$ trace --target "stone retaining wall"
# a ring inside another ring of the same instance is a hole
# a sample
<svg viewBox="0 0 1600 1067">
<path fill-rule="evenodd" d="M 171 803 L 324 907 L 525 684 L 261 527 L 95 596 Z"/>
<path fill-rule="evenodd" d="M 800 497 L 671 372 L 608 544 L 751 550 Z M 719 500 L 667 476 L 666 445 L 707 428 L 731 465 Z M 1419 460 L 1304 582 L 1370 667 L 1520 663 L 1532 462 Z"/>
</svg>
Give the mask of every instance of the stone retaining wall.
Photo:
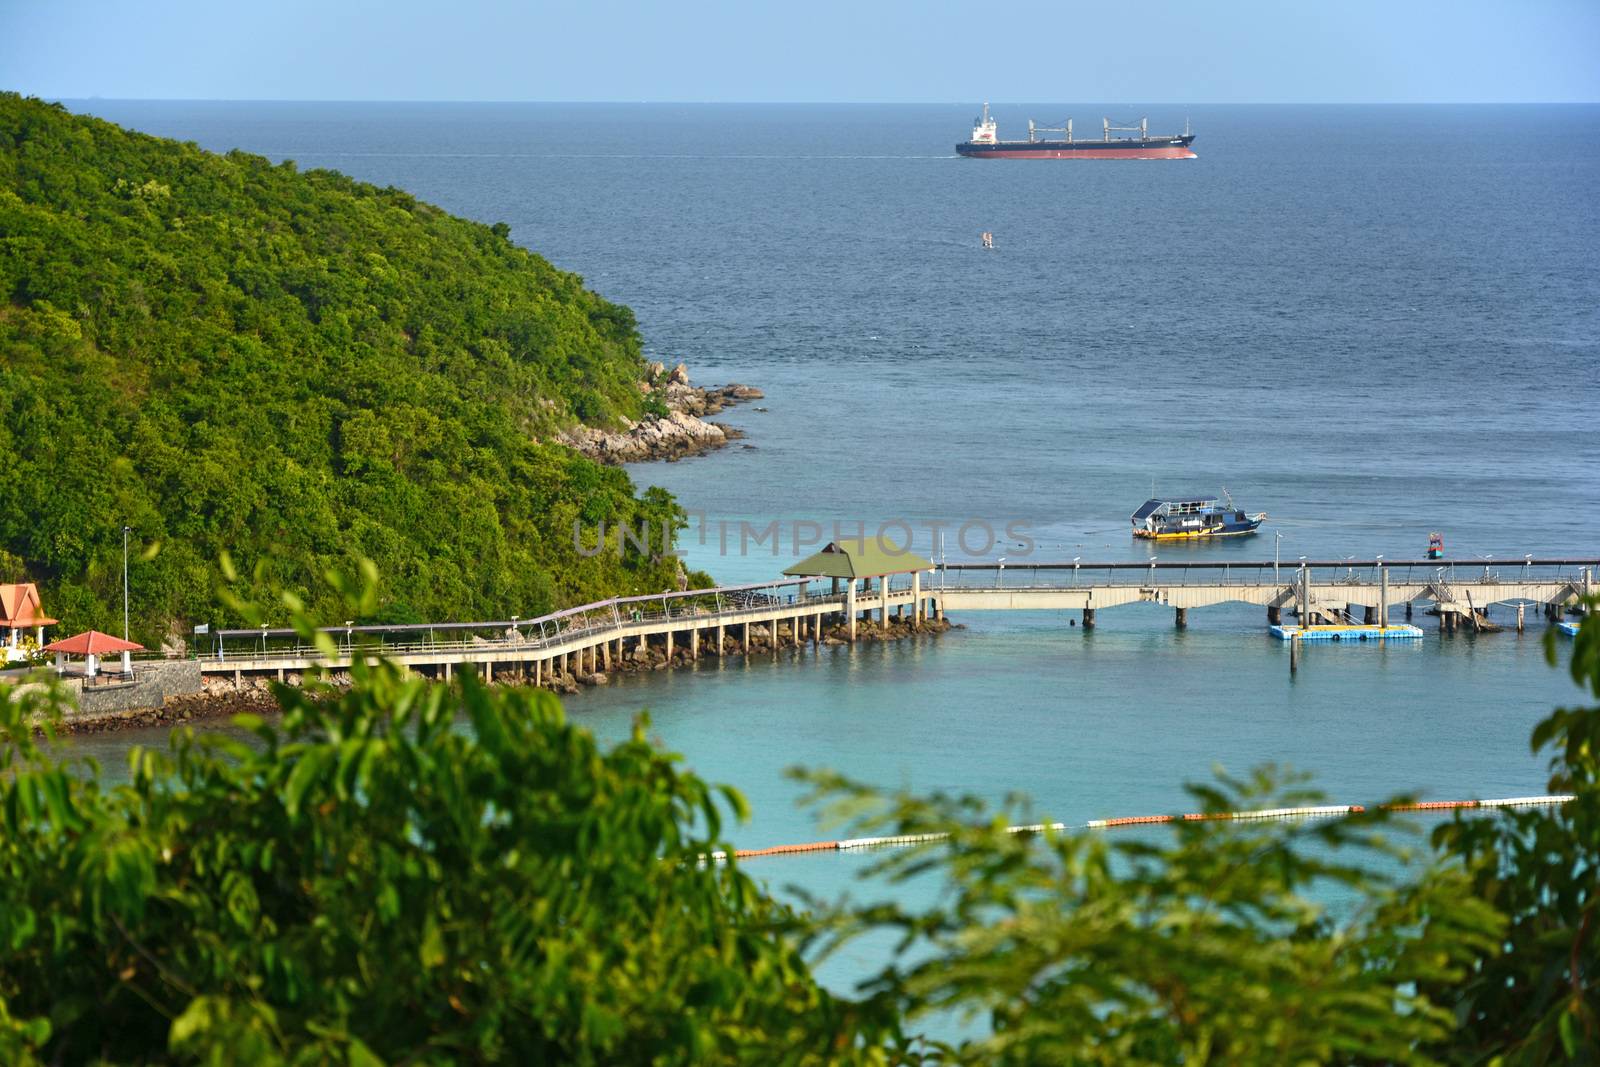
<svg viewBox="0 0 1600 1067">
<path fill-rule="evenodd" d="M 77 706 L 76 715 L 91 717 L 126 711 L 162 708 L 169 698 L 199 693 L 203 687 L 199 662 L 192 660 L 174 661 L 136 664 L 135 676 L 131 684 L 84 687 L 81 679 L 71 679 L 69 684 Z"/>
</svg>

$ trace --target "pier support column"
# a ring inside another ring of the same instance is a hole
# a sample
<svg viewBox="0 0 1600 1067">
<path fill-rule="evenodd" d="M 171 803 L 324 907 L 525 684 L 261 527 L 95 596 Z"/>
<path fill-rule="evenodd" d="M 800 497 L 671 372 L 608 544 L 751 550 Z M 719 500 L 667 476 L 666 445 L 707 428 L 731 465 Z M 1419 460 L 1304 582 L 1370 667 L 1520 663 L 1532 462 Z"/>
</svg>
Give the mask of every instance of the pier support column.
<svg viewBox="0 0 1600 1067">
<path fill-rule="evenodd" d="M 1405 605 L 1405 617 L 1407 621 L 1411 621 L 1413 617 L 1413 603 L 1408 600 Z"/>
<path fill-rule="evenodd" d="M 716 654 L 719 659 L 725 654 L 725 643 L 726 637 L 724 624 L 719 624 L 716 629 Z"/>
<path fill-rule="evenodd" d="M 857 579 L 851 578 L 846 591 L 846 614 L 848 622 L 848 639 L 851 644 L 855 643 L 857 632 L 857 610 L 856 606 L 857 590 Z"/>
<path fill-rule="evenodd" d="M 945 616 L 943 607 L 942 598 L 938 597 L 932 598 L 933 608 L 933 618 L 937 621 L 943 621 Z"/>
<path fill-rule="evenodd" d="M 1187 626 L 1187 608 L 1180 607 L 1175 609 L 1175 626 L 1179 629 L 1185 629 Z"/>
<path fill-rule="evenodd" d="M 822 640 L 822 631 L 824 623 L 824 615 L 820 612 L 813 616 L 811 632 L 813 648 L 819 648 Z"/>
<path fill-rule="evenodd" d="M 484 669 L 484 679 L 486 683 L 492 683 L 494 674 L 494 665 L 492 661 L 485 661 L 483 665 Z"/>
<path fill-rule="evenodd" d="M 535 687 L 540 686 L 542 679 L 542 660 L 533 660 L 532 682 Z"/>
<path fill-rule="evenodd" d="M 613 660 L 610 640 L 602 643 L 601 650 L 604 669 L 609 672 L 612 668 Z"/>
<path fill-rule="evenodd" d="M 452 677 L 452 666 L 450 662 L 446 661 L 444 664 L 444 670 L 443 675 L 446 682 L 450 681 Z"/>
<path fill-rule="evenodd" d="M 889 621 L 889 608 L 890 582 L 888 576 L 879 577 L 880 589 L 879 626 L 887 629 Z"/>
<path fill-rule="evenodd" d="M 750 623 L 746 622 L 742 624 L 742 643 L 741 648 L 742 654 L 748 656 L 751 648 L 750 641 Z"/>
<path fill-rule="evenodd" d="M 691 629 L 690 634 L 690 648 L 691 658 L 698 660 L 700 654 L 699 643 L 699 629 L 696 627 Z"/>
<path fill-rule="evenodd" d="M 1089 630 L 1094 628 L 1096 624 L 1096 610 L 1091 607 L 1085 607 L 1082 612 L 1082 625 L 1085 630 Z"/>
<path fill-rule="evenodd" d="M 1516 628 L 1519 633 L 1524 632 L 1524 617 L 1525 605 L 1518 602 L 1517 609 Z"/>
<path fill-rule="evenodd" d="M 670 662 L 674 653 L 674 640 L 672 631 L 668 630 L 665 635 L 665 652 L 667 661 Z"/>
<path fill-rule="evenodd" d="M 800 617 L 798 614 L 791 619 L 791 633 L 793 644 L 797 649 L 802 646 L 801 623 Z"/>
<path fill-rule="evenodd" d="M 1281 625 L 1281 607 L 1277 606 L 1268 606 L 1266 610 L 1267 614 L 1267 621 L 1269 625 Z"/>
<path fill-rule="evenodd" d="M 1378 608 L 1374 606 L 1365 606 L 1363 616 L 1363 621 L 1365 625 L 1377 625 Z"/>
<path fill-rule="evenodd" d="M 923 606 L 921 596 L 921 581 L 920 572 L 914 570 L 912 577 L 913 625 L 920 626 L 923 621 Z"/>
</svg>

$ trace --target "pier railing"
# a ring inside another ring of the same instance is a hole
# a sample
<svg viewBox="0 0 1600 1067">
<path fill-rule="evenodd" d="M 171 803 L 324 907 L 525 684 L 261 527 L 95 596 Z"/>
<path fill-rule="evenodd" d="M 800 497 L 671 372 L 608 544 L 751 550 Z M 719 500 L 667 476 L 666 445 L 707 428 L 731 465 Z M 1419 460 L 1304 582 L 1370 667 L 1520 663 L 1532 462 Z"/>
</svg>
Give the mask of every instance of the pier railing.
<svg viewBox="0 0 1600 1067">
<path fill-rule="evenodd" d="M 532 618 L 424 624 L 375 624 L 320 628 L 320 632 L 333 637 L 340 654 L 400 656 L 477 652 L 539 652 L 603 634 L 625 632 L 631 627 L 650 627 L 677 620 L 702 625 L 755 612 L 813 606 L 826 610 L 840 610 L 846 599 L 815 579 L 796 579 L 607 599 Z M 210 639 L 211 648 L 197 650 L 196 658 L 205 663 L 247 663 L 296 658 L 320 658 L 324 653 L 314 645 L 305 643 L 293 628 L 267 626 L 254 629 L 223 629 L 199 636 Z"/>
<path fill-rule="evenodd" d="M 1524 558 L 1519 559 L 1431 560 L 1336 559 L 1332 560 L 1080 561 L 1011 561 L 940 563 L 917 579 L 924 594 L 935 595 L 944 590 L 1046 589 L 1177 586 L 1289 587 L 1307 570 L 1313 585 L 1377 586 L 1381 568 L 1390 587 L 1416 586 L 1569 584 L 1581 590 L 1593 581 L 1600 558 Z M 767 582 L 612 598 L 532 618 L 422 624 L 325 626 L 343 656 L 379 654 L 403 656 L 522 652 L 535 656 L 552 649 L 604 635 L 622 636 L 681 620 L 688 626 L 702 626 L 758 613 L 812 606 L 824 611 L 843 610 L 847 595 L 833 592 L 828 579 L 796 578 Z M 323 653 L 288 627 L 222 630 L 199 636 L 211 647 L 195 649 L 201 663 L 260 663 L 273 660 L 321 658 Z M 904 600 L 914 587 L 911 574 L 886 578 L 890 595 Z M 881 585 L 858 589 L 858 608 L 869 611 L 881 597 Z"/>
<path fill-rule="evenodd" d="M 1518 559 L 1436 560 L 1387 560 L 1377 559 L 1229 561 L 1135 561 L 1097 562 L 1065 561 L 969 562 L 938 564 L 924 582 L 930 589 L 1047 589 L 1118 586 L 1136 587 L 1189 585 L 1258 587 L 1291 584 L 1299 579 L 1302 568 L 1310 570 L 1313 584 L 1378 585 L 1382 567 L 1391 586 L 1462 582 L 1471 584 L 1584 582 L 1585 574 L 1600 566 L 1600 558 L 1540 559 L 1529 556 Z"/>
</svg>

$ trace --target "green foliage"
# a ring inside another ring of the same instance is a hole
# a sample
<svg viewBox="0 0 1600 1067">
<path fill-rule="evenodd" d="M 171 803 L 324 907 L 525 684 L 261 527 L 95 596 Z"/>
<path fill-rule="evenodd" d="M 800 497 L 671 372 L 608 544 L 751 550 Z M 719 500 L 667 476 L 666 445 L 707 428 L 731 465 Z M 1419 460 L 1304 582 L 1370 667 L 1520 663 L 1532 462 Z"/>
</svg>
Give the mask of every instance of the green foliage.
<svg viewBox="0 0 1600 1067">
<path fill-rule="evenodd" d="M 236 622 L 216 609 L 209 573 L 220 551 L 232 551 L 258 600 L 282 586 L 336 618 L 319 576 L 375 559 L 412 615 L 431 619 L 530 616 L 574 602 L 672 587 L 673 560 L 634 555 L 580 558 L 572 547 L 572 522 L 669 525 L 680 513 L 669 497 L 640 502 L 626 476 L 539 441 L 577 418 L 600 423 L 641 415 L 644 366 L 633 313 L 584 290 L 581 279 L 510 243 L 509 231 L 453 217 L 404 193 L 235 151 L 224 156 L 130 131 L 13 94 L 0 94 L 0 542 L 0 570 L 27 569 L 66 628 L 112 628 L 121 607 L 121 525 L 132 525 L 138 550 L 131 575 L 135 635 L 153 645 L 173 622 Z"/>
<path fill-rule="evenodd" d="M 806 775 L 821 796 L 868 835 L 950 834 L 949 838 L 883 858 L 875 871 L 900 886 L 933 876 L 947 886 L 930 908 L 878 907 L 832 911 L 828 923 L 835 941 L 889 931 L 904 955 L 875 977 L 869 988 L 896 1004 L 910 1028 L 940 1012 L 982 1018 L 982 1034 L 940 1051 L 957 1062 L 1008 1064 L 1262 1064 L 1347 1062 L 1428 1063 L 1421 1046 L 1449 1035 L 1453 1019 L 1445 1007 L 1416 992 L 1416 983 L 1459 981 L 1474 958 L 1494 946 L 1498 915 L 1468 893 L 1462 872 L 1418 865 L 1378 832 L 1383 815 L 1317 822 L 1186 820 L 1143 837 L 1076 832 L 1009 833 L 1007 825 L 1033 825 L 1037 818 L 1020 806 L 992 815 L 975 798 L 891 798 L 832 774 Z M 1318 803 L 1320 795 L 1265 770 L 1249 781 L 1189 790 L 1206 814 Z"/>
<path fill-rule="evenodd" d="M 1574 800 L 1559 807 L 1513 813 L 1501 820 L 1459 819 L 1436 830 L 1435 842 L 1473 872 L 1473 891 L 1508 916 L 1501 952 L 1484 955 L 1468 982 L 1444 993 L 1454 997 L 1462 1028 L 1456 1039 L 1457 1060 L 1512 1065 L 1564 1062 L 1600 1065 L 1600 705 L 1558 709 L 1534 729 L 1531 742 L 1534 752 L 1551 751 L 1550 792 L 1573 794 Z M 1600 698 L 1600 614 L 1592 603 L 1571 650 L 1570 671 L 1576 684 Z M 1552 630 L 1546 650 L 1553 664 L 1557 660 L 1557 635 Z"/>
<path fill-rule="evenodd" d="M 58 711 L 53 693 L 0 690 L 0 1048 L 8 1063 L 34 1054 L 51 1062 L 317 1063 L 454 1062 L 774 1063 L 887 1062 L 897 1033 L 875 1010 L 833 998 L 814 981 L 791 935 L 798 919 L 762 894 L 737 865 L 701 862 L 721 848 L 724 816 L 744 813 L 737 793 L 712 788 L 646 742 L 642 720 L 629 740 L 604 751 L 543 692 L 486 689 L 468 670 L 455 686 L 434 685 L 382 663 L 357 667 L 353 687 L 274 690 L 285 712 L 277 724 L 241 717 L 253 743 L 175 730 L 169 754 L 135 749 L 130 784 L 107 789 L 94 768 L 31 738 L 30 718 Z"/>
</svg>

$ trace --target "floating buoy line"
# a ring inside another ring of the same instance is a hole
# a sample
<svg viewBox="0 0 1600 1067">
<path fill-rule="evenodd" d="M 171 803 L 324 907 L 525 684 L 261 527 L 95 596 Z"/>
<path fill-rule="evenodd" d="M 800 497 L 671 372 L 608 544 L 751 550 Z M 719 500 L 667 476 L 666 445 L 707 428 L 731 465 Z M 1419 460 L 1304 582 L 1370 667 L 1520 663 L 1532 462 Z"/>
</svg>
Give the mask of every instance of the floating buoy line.
<svg viewBox="0 0 1600 1067">
<path fill-rule="evenodd" d="M 1033 834 L 1054 831 L 1101 829 L 1194 822 L 1281 820 L 1343 817 L 1364 813 L 1369 809 L 1362 805 L 1329 805 L 1255 810 L 1239 812 L 1170 814 L 1094 819 L 1082 824 L 1046 823 L 1006 827 L 1006 833 Z M 910 846 L 944 840 L 950 836 L 946 831 L 922 834 L 856 838 L 734 850 L 733 857 L 740 860 L 816 852 L 845 852 Z M 1475 809 L 1510 809 L 1560 806 L 1573 799 L 1571 794 L 1476 800 L 1424 801 L 1377 805 L 1371 810 L 1391 812 L 1424 812 Z M 718 851 L 710 854 L 711 861 L 722 862 L 728 859 L 728 852 Z"/>
</svg>

